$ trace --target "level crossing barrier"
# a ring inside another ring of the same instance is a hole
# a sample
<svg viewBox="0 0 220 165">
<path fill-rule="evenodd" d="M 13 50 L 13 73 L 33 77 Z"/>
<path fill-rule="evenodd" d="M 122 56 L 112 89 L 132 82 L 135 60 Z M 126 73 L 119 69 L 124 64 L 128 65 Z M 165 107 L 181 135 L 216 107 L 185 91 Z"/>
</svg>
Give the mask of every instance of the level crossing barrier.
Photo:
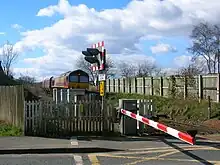
<svg viewBox="0 0 220 165">
<path fill-rule="evenodd" d="M 189 134 L 185 133 L 182 132 L 172 128 L 160 123 L 154 121 L 144 117 L 138 114 L 133 113 L 124 109 L 121 109 L 121 113 L 134 119 L 143 123 L 152 127 L 156 129 L 164 132 L 181 140 L 192 145 L 196 144 L 195 143 L 195 137 L 190 136 Z"/>
</svg>

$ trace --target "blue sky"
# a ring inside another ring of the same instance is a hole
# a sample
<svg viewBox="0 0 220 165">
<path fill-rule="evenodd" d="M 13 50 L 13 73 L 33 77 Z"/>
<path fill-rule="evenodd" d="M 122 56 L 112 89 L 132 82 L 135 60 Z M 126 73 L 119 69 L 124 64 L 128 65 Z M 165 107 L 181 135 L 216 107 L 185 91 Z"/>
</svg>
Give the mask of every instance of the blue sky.
<svg viewBox="0 0 220 165">
<path fill-rule="evenodd" d="M 99 15 L 103 14 L 103 10 L 105 14 L 113 13 L 106 10 L 119 9 L 122 15 L 128 11 L 133 11 L 134 17 L 135 17 L 133 21 L 137 21 L 142 15 L 140 8 L 147 19 L 143 19 L 143 23 L 149 31 L 144 34 L 143 31 L 137 32 L 139 29 L 136 30 L 132 29 L 130 34 L 135 36 L 136 32 L 136 38 L 142 36 L 143 37 L 149 35 L 157 35 L 159 30 L 162 39 L 144 40 L 139 40 L 139 46 L 145 56 L 153 57 L 160 66 L 164 68 L 176 68 L 177 66 L 174 62 L 174 58 L 186 55 L 186 49 L 189 45 L 189 41 L 188 36 L 182 35 L 181 30 L 185 28 L 188 29 L 192 25 L 188 23 L 181 25 L 181 19 L 184 23 L 184 12 L 187 16 L 189 12 L 194 12 L 199 7 L 191 5 L 190 11 L 186 6 L 189 5 L 186 1 L 180 0 L 177 2 L 170 0 L 165 0 L 161 3 L 155 2 L 160 0 L 144 0 L 142 5 L 140 1 L 132 2 L 128 0 L 112 1 L 95 0 L 91 1 L 87 0 L 68 0 L 70 1 L 61 0 L 67 9 L 71 6 L 79 7 L 78 4 L 84 4 L 89 8 L 85 11 L 90 14 L 90 8 L 95 8 Z M 4 0 L 0 6 L 0 17 L 1 21 L 0 32 L 4 32 L 6 35 L 0 35 L 0 43 L 2 44 L 7 40 L 14 44 L 23 39 L 26 39 L 30 36 L 22 36 L 20 32 L 39 30 L 43 35 L 44 28 L 50 28 L 52 30 L 54 25 L 59 21 L 67 19 L 61 8 L 50 16 L 45 14 L 41 16 L 37 16 L 37 13 L 44 8 L 47 10 L 50 5 L 58 6 L 59 1 L 57 0 L 44 1 L 34 0 L 30 1 L 26 0 L 14 1 L 8 1 Z M 28 48 L 35 47 L 34 51 L 30 51 L 24 50 L 20 53 L 19 62 L 14 65 L 15 68 L 35 68 L 37 64 L 48 65 L 45 63 L 39 63 L 39 60 L 32 59 L 32 63 L 23 62 L 23 59 L 28 58 L 35 58 L 48 55 L 43 50 L 47 52 L 53 48 L 51 48 L 42 46 L 40 42 L 31 45 L 27 43 L 21 43 L 24 45 L 28 45 Z M 163 53 L 159 53 L 153 54 L 151 48 L 151 47 L 160 44 L 158 43 L 168 45 L 176 50 L 175 52 L 168 50 Z M 105 32 L 102 28 L 103 37 L 102 39 L 111 45 L 117 42 L 117 40 L 112 41 L 109 39 L 110 35 L 117 37 L 113 30 L 113 32 Z M 76 34 L 73 30 L 70 37 L 65 38 L 65 39 L 57 45 L 65 43 L 69 40 L 74 44 L 78 39 Z M 118 23 L 119 16 L 121 15 L 115 14 L 112 21 L 109 22 L 109 26 L 113 26 Z M 19 30 L 12 28 L 13 24 L 17 24 L 23 27 Z M 78 10 L 76 15 L 80 14 L 79 18 L 84 18 L 86 16 Z M 120 20 L 121 24 L 125 22 L 127 29 L 130 24 L 129 18 L 127 22 Z M 73 20 L 77 17 L 73 15 L 67 17 Z M 136 22 L 135 26 L 142 28 L 140 23 Z M 205 11 L 209 9 L 202 6 L 198 6 Z M 76 24 L 72 23 L 71 25 L 74 31 Z M 94 26 L 91 26 L 90 30 L 85 31 L 92 34 L 91 30 Z M 83 44 L 87 43 L 88 38 L 84 43 L 80 37 L 80 41 Z M 165 21 L 164 27 L 159 24 L 159 23 Z M 135 16 L 136 12 L 140 12 L 140 16 Z M 129 29 L 121 32 L 126 34 Z M 179 10 L 181 10 L 181 16 L 178 15 Z M 136 43 L 131 41 L 128 45 Z M 175 37 L 171 32 L 175 31 Z M 76 12 L 73 8 L 71 12 Z M 73 45 L 72 50 L 76 50 Z M 57 53 L 54 57 L 59 57 Z M 38 70 L 43 67 L 38 66 Z M 38 39 L 34 36 L 33 40 Z M 44 37 L 42 40 L 46 42 Z M 88 30 L 90 25 L 89 24 L 87 28 Z M 108 22 L 106 18 L 105 23 Z M 69 28 L 64 26 L 63 26 L 63 28 Z M 55 43 L 58 43 L 57 39 Z M 115 47 L 111 47 L 112 50 Z M 174 20 L 169 20 L 171 18 Z M 50 35 L 52 36 L 52 31 Z M 62 54 L 62 52 L 58 51 Z"/>
</svg>

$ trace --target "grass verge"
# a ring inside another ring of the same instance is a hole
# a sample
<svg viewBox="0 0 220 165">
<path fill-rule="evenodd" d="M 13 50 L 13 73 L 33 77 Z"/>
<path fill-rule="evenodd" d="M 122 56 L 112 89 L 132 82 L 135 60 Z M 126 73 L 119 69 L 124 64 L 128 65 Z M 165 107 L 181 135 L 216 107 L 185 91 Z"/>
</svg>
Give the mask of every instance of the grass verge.
<svg viewBox="0 0 220 165">
<path fill-rule="evenodd" d="M 22 129 L 19 128 L 6 123 L 7 122 L 0 121 L 0 136 L 21 136 L 22 134 Z"/>
</svg>

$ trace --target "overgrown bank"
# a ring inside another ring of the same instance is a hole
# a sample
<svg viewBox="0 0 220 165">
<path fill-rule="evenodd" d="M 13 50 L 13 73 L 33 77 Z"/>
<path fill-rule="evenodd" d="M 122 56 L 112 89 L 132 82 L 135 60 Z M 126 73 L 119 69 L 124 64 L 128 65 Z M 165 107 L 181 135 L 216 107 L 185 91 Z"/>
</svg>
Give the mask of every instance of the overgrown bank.
<svg viewBox="0 0 220 165">
<path fill-rule="evenodd" d="M 180 127 L 181 123 L 185 123 L 185 125 L 183 129 L 187 127 L 190 128 L 192 124 L 193 125 L 200 125 L 201 129 L 209 131 L 211 126 L 215 131 L 216 129 L 220 131 L 220 125 L 216 123 L 219 122 L 220 124 L 220 104 L 216 103 L 211 103 L 211 119 L 212 120 L 208 119 L 208 102 L 206 101 L 201 101 L 201 102 L 194 100 L 186 100 L 175 98 L 168 98 L 157 96 L 147 96 L 135 94 L 129 94 L 121 93 L 113 94 L 115 93 L 111 93 L 107 94 L 107 99 L 108 99 L 110 103 L 117 105 L 119 99 L 123 98 L 134 99 L 151 99 L 153 100 L 154 108 L 155 109 L 157 114 L 162 114 L 167 115 L 169 119 L 162 119 L 163 122 Z M 189 124 L 188 126 L 186 125 Z"/>
<path fill-rule="evenodd" d="M 0 121 L 0 136 L 21 136 L 22 134 L 22 129 L 16 127 L 6 123 L 2 121 Z"/>
</svg>

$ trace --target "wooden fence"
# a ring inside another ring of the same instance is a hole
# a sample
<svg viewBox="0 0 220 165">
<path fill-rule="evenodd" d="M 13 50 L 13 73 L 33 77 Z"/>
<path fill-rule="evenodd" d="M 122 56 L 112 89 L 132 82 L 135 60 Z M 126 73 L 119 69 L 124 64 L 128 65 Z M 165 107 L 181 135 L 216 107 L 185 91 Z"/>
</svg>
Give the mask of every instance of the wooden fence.
<svg viewBox="0 0 220 165">
<path fill-rule="evenodd" d="M 24 90 L 23 86 L 19 85 L 15 86 L 0 86 L 0 120 L 5 121 L 19 127 L 23 128 L 24 126 L 24 110 L 23 112 L 24 106 Z"/>
<path fill-rule="evenodd" d="M 201 99 L 206 99 L 209 95 L 211 99 L 211 100 L 216 102 L 220 102 L 220 96 L 219 92 L 220 88 L 220 74 L 215 74 L 217 75 L 197 76 L 192 78 L 178 77 L 150 77 L 127 78 L 115 79 L 108 79 L 106 83 L 106 91 L 108 92 L 123 93 L 135 93 L 149 95 L 155 95 L 168 97 L 172 95 L 175 96 L 179 96 L 185 98 L 189 97 Z"/>
<path fill-rule="evenodd" d="M 102 132 L 114 132 L 114 119 L 115 121 L 113 107 L 110 105 L 105 105 L 104 113 L 101 109 L 101 101 L 80 101 L 68 103 L 61 103 L 57 104 L 51 101 L 33 101 L 31 102 L 25 102 L 25 135 L 37 135 L 50 137 L 65 136 L 69 136 L 85 134 L 102 134 Z"/>
</svg>

